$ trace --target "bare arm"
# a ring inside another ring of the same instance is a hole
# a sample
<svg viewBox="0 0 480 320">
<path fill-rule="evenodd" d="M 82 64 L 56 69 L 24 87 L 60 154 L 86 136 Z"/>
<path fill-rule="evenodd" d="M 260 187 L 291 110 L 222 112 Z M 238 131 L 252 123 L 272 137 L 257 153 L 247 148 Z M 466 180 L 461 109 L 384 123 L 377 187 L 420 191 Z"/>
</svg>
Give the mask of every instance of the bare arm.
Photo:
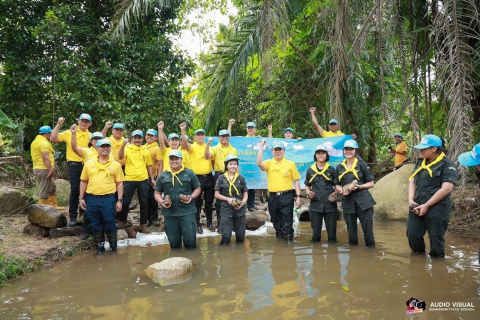
<svg viewBox="0 0 480 320">
<path fill-rule="evenodd" d="M 228 125 L 227 130 L 229 131 L 230 135 L 231 137 L 232 135 L 232 127 L 235 122 L 235 119 L 230 119 Z"/>
<path fill-rule="evenodd" d="M 54 173 L 53 168 L 51 162 L 50 163 L 49 152 L 44 151 L 46 152 L 41 152 L 42 159 L 44 164 L 49 172 L 47 176 L 47 179 L 52 178 Z"/>
<path fill-rule="evenodd" d="M 268 128 L 268 138 L 273 138 L 272 132 L 273 128 L 272 125 L 269 125 Z"/>
<path fill-rule="evenodd" d="M 206 160 L 211 159 L 213 157 L 213 153 L 210 153 L 210 147 L 213 140 L 213 139 L 214 138 L 210 137 L 206 145 L 206 147 L 205 151 L 204 156 Z"/>
<path fill-rule="evenodd" d="M 265 169 L 265 167 L 263 163 L 263 156 L 265 141 L 267 140 L 263 139 L 262 139 L 260 144 L 260 148 L 258 152 L 257 153 L 257 164 L 261 169 L 263 172 Z"/>
<path fill-rule="evenodd" d="M 152 166 L 150 165 L 148 165 L 147 168 L 148 173 L 151 185 L 154 186 L 155 186 L 155 182 Z"/>
<path fill-rule="evenodd" d="M 296 204 L 297 208 L 300 208 L 301 204 L 301 200 L 300 196 L 301 192 L 301 188 L 300 185 L 299 180 L 294 180 L 294 184 L 295 190 L 297 196 L 296 200 Z"/>
<path fill-rule="evenodd" d="M 354 190 L 369 189 L 374 187 L 374 182 L 373 180 L 364 184 L 355 186 L 353 189 Z"/>
<path fill-rule="evenodd" d="M 112 127 L 113 125 L 114 124 L 110 121 L 107 121 L 105 124 L 105 125 L 101 132 L 105 138 L 106 136 L 107 138 L 108 130 L 108 129 Z"/>
<path fill-rule="evenodd" d="M 167 138 L 166 137 L 163 130 L 164 130 L 164 123 L 163 121 L 159 121 L 157 124 L 158 131 L 159 143 L 160 150 L 164 150 L 166 146 L 165 142 L 164 137 Z M 163 161 L 162 164 L 163 166 Z"/>
<path fill-rule="evenodd" d="M 86 187 L 87 189 L 88 180 L 81 180 L 80 183 L 80 197 L 79 195 L 80 200 L 80 204 L 79 204 L 81 208 L 85 210 L 86 209 L 86 205 L 84 197 L 85 197 Z"/>
<path fill-rule="evenodd" d="M 315 115 L 316 108 L 311 108 L 309 109 L 311 116 L 312 122 L 314 125 L 318 133 L 322 136 L 324 131 L 325 131 L 318 123 L 318 121 Z"/>
<path fill-rule="evenodd" d="M 59 120 L 58 121 L 56 125 L 52 131 L 52 133 L 50 139 L 51 142 L 60 142 L 58 135 L 59 135 L 59 131 L 61 127 L 65 121 L 65 118 L 61 117 L 57 119 Z"/>
<path fill-rule="evenodd" d="M 123 160 L 124 158 L 125 147 L 128 142 L 128 139 L 124 139 L 124 141 L 120 149 L 119 150 L 118 156 L 119 160 Z"/>
<path fill-rule="evenodd" d="M 157 159 L 158 167 L 158 176 L 163 172 L 164 168 L 164 163 L 162 159 L 158 160 Z"/>
<path fill-rule="evenodd" d="M 72 149 L 79 157 L 83 157 L 83 149 L 78 147 L 77 142 L 76 133 L 78 129 L 76 124 L 72 125 L 70 129 L 72 133 L 71 141 L 71 145 Z"/>
<path fill-rule="evenodd" d="M 116 187 L 118 198 L 119 199 L 123 199 L 123 189 L 124 191 L 123 181 L 121 181 L 116 183 Z M 117 201 L 116 204 L 116 212 L 120 212 L 122 209 L 122 202 Z"/>
<path fill-rule="evenodd" d="M 182 149 L 183 149 L 189 152 L 190 150 L 190 144 L 187 139 L 185 132 L 186 128 L 186 124 L 185 122 L 181 124 L 180 123 L 181 134 L 182 140 L 181 138 L 181 143 Z"/>
</svg>

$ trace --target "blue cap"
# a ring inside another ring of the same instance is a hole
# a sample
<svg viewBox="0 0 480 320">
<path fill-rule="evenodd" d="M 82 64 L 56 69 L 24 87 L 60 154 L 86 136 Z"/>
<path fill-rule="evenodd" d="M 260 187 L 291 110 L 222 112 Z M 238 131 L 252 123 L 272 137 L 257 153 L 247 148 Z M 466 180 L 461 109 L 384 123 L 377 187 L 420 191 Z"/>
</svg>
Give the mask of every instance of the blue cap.
<svg viewBox="0 0 480 320">
<path fill-rule="evenodd" d="M 358 149 L 358 143 L 354 140 L 348 140 L 346 141 L 345 141 L 343 149 L 344 148 L 353 148 Z"/>
<path fill-rule="evenodd" d="M 168 156 L 170 157 L 174 157 L 183 158 L 181 151 L 177 149 L 174 149 L 170 151 Z"/>
<path fill-rule="evenodd" d="M 156 130 L 154 129 L 148 129 L 146 132 L 146 134 L 149 134 L 154 136 L 158 136 L 158 134 Z"/>
<path fill-rule="evenodd" d="M 272 149 L 279 148 L 285 149 L 285 145 L 283 141 L 275 141 L 273 145 Z"/>
<path fill-rule="evenodd" d="M 322 144 L 321 144 L 317 146 L 315 150 L 315 152 L 318 151 L 324 151 L 328 153 L 328 150 L 326 146 Z"/>
<path fill-rule="evenodd" d="M 144 135 L 143 132 L 140 130 L 134 130 L 131 135 L 133 137 L 137 135 L 141 136 L 143 139 Z"/>
<path fill-rule="evenodd" d="M 188 135 L 184 135 L 186 136 L 186 140 L 189 141 L 190 141 L 190 137 Z M 180 135 L 179 140 L 182 140 L 182 136 L 181 137 Z M 170 138 L 170 135 L 169 136 Z"/>
<path fill-rule="evenodd" d="M 422 150 L 423 149 L 429 148 L 432 147 L 440 147 L 443 145 L 442 141 L 438 136 L 434 135 L 426 135 L 422 137 L 420 144 L 414 146 L 414 148 Z"/>
<path fill-rule="evenodd" d="M 226 166 L 226 164 L 230 161 L 233 160 L 237 160 L 238 163 L 239 159 L 235 154 L 230 153 L 230 154 L 227 155 L 224 162 Z"/>
<path fill-rule="evenodd" d="M 39 132 L 40 134 L 44 134 L 51 133 L 52 131 L 51 127 L 49 126 L 43 126 L 39 128 Z"/>
<path fill-rule="evenodd" d="M 194 134 L 196 135 L 199 134 L 205 134 L 205 130 L 201 129 L 197 129 Z"/>
<path fill-rule="evenodd" d="M 256 129 L 256 125 L 255 122 L 247 122 L 246 127 L 255 127 Z"/>
<path fill-rule="evenodd" d="M 175 133 L 172 133 L 168 135 L 168 140 L 170 140 L 174 138 L 180 139 L 179 135 Z"/>
<path fill-rule="evenodd" d="M 330 119 L 328 123 L 331 124 L 338 124 L 338 120 L 334 119 Z"/>
<path fill-rule="evenodd" d="M 110 145 L 111 147 L 111 143 L 109 139 L 101 139 L 97 141 L 96 146 L 96 147 L 100 147 L 102 145 Z"/>
<path fill-rule="evenodd" d="M 396 133 L 394 137 L 398 137 L 397 136 L 402 138 L 403 140 L 404 137 L 402 133 L 397 133 L 397 135 Z"/>
<path fill-rule="evenodd" d="M 290 127 L 288 127 L 284 129 L 283 132 L 284 133 L 288 131 L 292 132 L 293 133 L 294 133 L 294 129 Z"/>
<path fill-rule="evenodd" d="M 91 139 L 95 138 L 104 139 L 104 135 L 100 132 L 95 132 L 91 134 Z"/>
<path fill-rule="evenodd" d="M 112 128 L 113 129 L 118 129 L 125 130 L 125 128 L 124 124 L 120 123 L 115 123 Z"/>
<path fill-rule="evenodd" d="M 91 122 L 92 120 L 91 116 L 90 115 L 86 113 L 82 113 L 77 120 L 87 120 Z"/>
<path fill-rule="evenodd" d="M 230 136 L 230 132 L 227 130 L 224 129 L 219 131 L 219 136 L 226 135 Z"/>
<path fill-rule="evenodd" d="M 472 150 L 468 152 L 462 153 L 458 158 L 459 163 L 464 166 L 475 166 L 480 164 L 480 143 L 478 143 L 478 144 L 474 146 Z"/>
</svg>

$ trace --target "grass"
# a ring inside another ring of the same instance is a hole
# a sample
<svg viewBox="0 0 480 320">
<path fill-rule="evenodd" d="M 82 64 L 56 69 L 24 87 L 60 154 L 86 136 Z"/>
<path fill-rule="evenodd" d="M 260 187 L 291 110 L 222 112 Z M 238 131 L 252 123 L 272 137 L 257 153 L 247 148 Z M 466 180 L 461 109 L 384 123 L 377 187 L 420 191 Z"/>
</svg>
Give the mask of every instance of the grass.
<svg viewBox="0 0 480 320">
<path fill-rule="evenodd" d="M 23 275 L 26 273 L 37 270 L 43 265 L 43 261 L 39 259 L 34 261 L 29 261 L 20 257 L 4 258 L 4 256 L 0 254 L 0 286 L 3 286 L 7 281 Z"/>
</svg>

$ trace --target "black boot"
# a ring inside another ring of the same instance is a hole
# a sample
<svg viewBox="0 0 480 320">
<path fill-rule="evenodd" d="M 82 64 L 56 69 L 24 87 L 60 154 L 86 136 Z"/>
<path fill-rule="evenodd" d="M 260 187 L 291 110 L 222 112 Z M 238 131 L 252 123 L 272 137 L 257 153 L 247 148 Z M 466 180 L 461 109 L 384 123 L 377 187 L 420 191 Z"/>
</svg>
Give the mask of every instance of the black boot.
<svg viewBox="0 0 480 320">
<path fill-rule="evenodd" d="M 200 218 L 201 208 L 199 208 L 197 207 L 196 217 L 197 229 L 197 233 L 199 234 L 203 234 L 203 229 L 200 223 Z"/>
<path fill-rule="evenodd" d="M 221 205 L 219 201 L 217 201 L 215 206 L 216 208 L 217 226 L 217 233 L 220 234 L 221 234 L 221 218 L 220 211 Z"/>
<path fill-rule="evenodd" d="M 92 235 L 94 236 L 94 240 L 97 250 L 97 255 L 101 255 L 105 252 L 104 241 L 104 236 L 103 232 L 96 232 Z"/>
<path fill-rule="evenodd" d="M 106 233 L 108 241 L 110 245 L 110 251 L 111 253 L 115 253 L 117 250 L 117 232 L 108 232 Z"/>
<path fill-rule="evenodd" d="M 209 208 L 205 208 L 205 212 L 207 219 L 207 229 L 209 229 L 211 231 L 215 231 L 215 228 L 213 228 L 212 221 L 212 209 L 211 207 Z"/>
</svg>

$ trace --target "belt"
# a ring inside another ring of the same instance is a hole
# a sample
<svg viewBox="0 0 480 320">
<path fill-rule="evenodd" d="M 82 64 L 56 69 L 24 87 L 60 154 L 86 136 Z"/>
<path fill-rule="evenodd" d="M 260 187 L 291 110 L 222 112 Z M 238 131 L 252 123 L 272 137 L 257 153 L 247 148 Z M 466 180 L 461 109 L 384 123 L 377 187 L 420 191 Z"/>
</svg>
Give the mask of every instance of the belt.
<svg viewBox="0 0 480 320">
<path fill-rule="evenodd" d="M 293 190 L 286 190 L 288 191 L 276 192 L 269 192 L 270 195 L 276 195 L 278 196 L 286 194 L 292 193 L 295 191 Z"/>
<path fill-rule="evenodd" d="M 201 177 L 205 178 L 211 176 L 212 176 L 211 172 L 210 174 L 196 174 L 197 177 Z"/>
<path fill-rule="evenodd" d="M 86 196 L 90 196 L 98 198 L 103 198 L 113 196 L 116 194 L 114 193 L 102 195 L 100 195 L 88 194 L 87 192 Z"/>
<path fill-rule="evenodd" d="M 219 171 L 215 171 L 215 174 L 222 174 L 225 172 Z"/>
<path fill-rule="evenodd" d="M 81 162 L 70 161 L 66 163 L 69 165 L 67 166 L 83 166 L 83 162 Z"/>
</svg>

